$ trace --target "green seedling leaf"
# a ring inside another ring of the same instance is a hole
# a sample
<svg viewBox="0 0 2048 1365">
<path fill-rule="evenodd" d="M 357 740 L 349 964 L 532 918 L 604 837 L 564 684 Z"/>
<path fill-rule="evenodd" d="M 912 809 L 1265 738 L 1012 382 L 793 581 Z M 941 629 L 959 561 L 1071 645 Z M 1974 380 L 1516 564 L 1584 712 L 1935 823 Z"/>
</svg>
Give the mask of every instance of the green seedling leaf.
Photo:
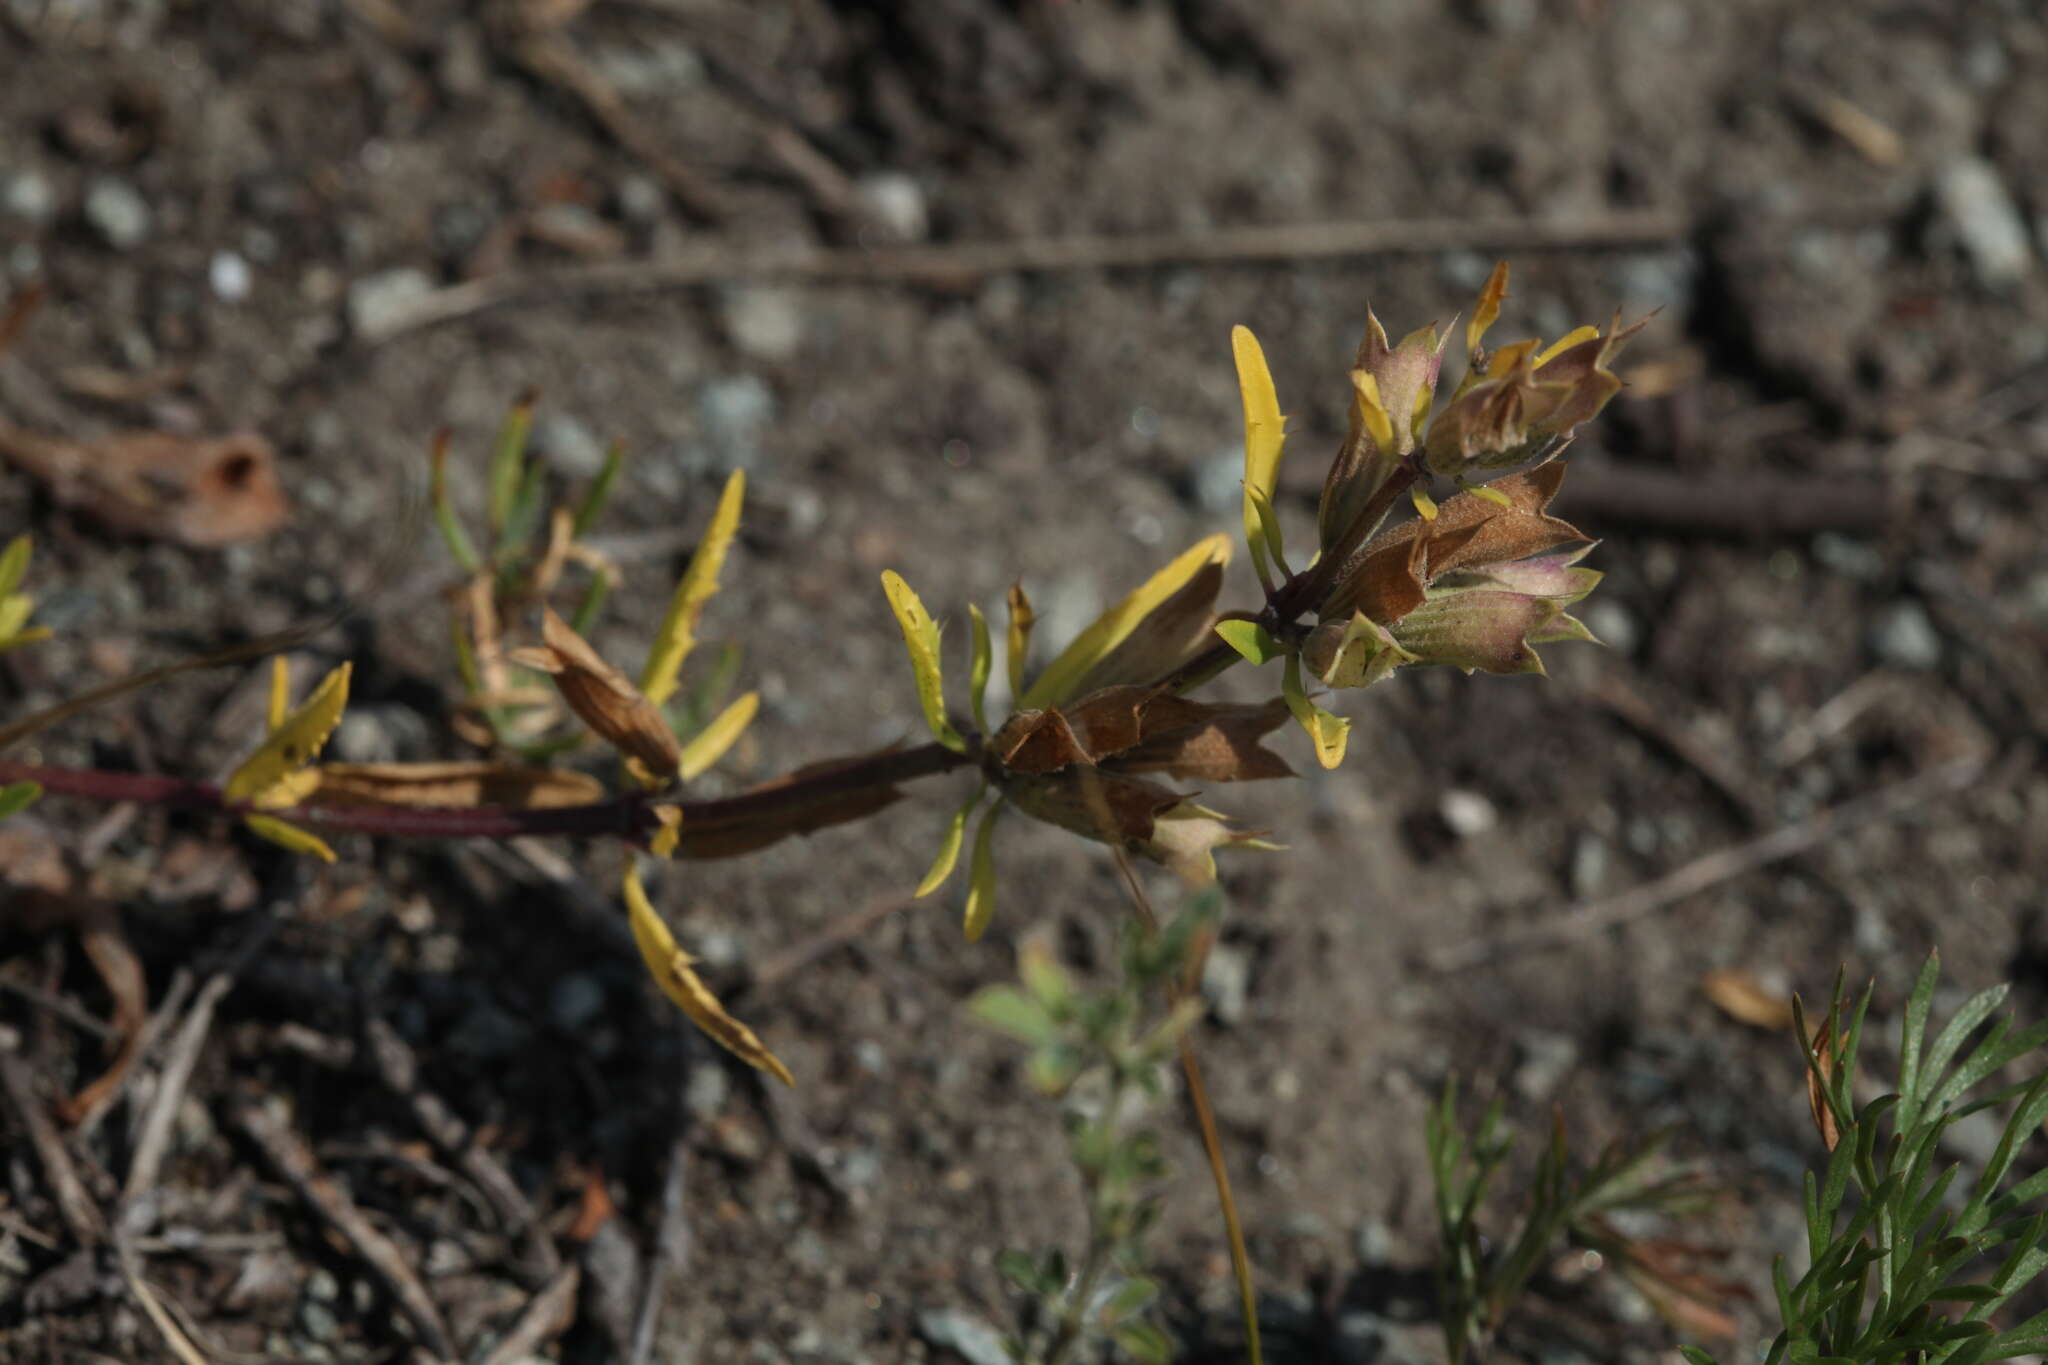
<svg viewBox="0 0 2048 1365">
<path fill-rule="evenodd" d="M 43 790 L 39 783 L 32 781 L 25 781 L 0 786 L 0 821 L 19 813 L 39 799 Z"/>
<path fill-rule="evenodd" d="M 993 985 L 983 989 L 970 999 L 968 1006 L 970 1015 L 986 1026 L 1033 1047 L 1049 1044 L 1057 1038 L 1057 1024 L 1051 1013 L 1035 998 L 1013 985 Z"/>
<path fill-rule="evenodd" d="M 1279 640 L 1256 622 L 1247 620 L 1225 620 L 1215 626 L 1215 633 L 1248 661 L 1255 665 L 1261 665 L 1286 655 L 1287 651 Z"/>
<path fill-rule="evenodd" d="M 32 537 L 23 533 L 10 541 L 4 552 L 0 552 L 0 599 L 15 593 L 25 579 L 32 555 Z"/>
<path fill-rule="evenodd" d="M 1279 408 L 1276 391 L 1260 344 L 1249 329 L 1239 324 L 1231 330 L 1232 350 L 1239 381 L 1245 433 L 1244 500 L 1243 517 L 1245 537 L 1260 581 L 1269 592 L 1274 586 L 1267 559 L 1269 549 L 1277 553 L 1277 540 L 1269 545 L 1269 533 L 1256 505 L 1261 498 L 1270 503 L 1284 443 L 1284 419 Z"/>
<path fill-rule="evenodd" d="M 510 411 L 498 437 L 489 473 L 489 523 L 494 539 L 502 536 L 510 521 L 522 487 L 527 482 L 524 456 L 530 430 L 534 398 L 530 395 L 521 399 Z"/>
<path fill-rule="evenodd" d="M 496 542 L 496 563 L 502 567 L 510 565 L 527 547 L 543 518 L 546 490 L 546 469 L 541 463 L 535 462 L 527 466 L 510 510 Z"/>
<path fill-rule="evenodd" d="M 1133 632 L 1153 610 L 1169 599 L 1208 564 L 1228 564 L 1232 542 L 1221 534 L 1206 538 L 1183 553 L 1089 626 L 1041 673 L 1017 703 L 1020 710 L 1059 706 L 1100 660 Z"/>
<path fill-rule="evenodd" d="M 996 883 L 993 859 L 993 832 L 1005 804 L 999 801 L 990 807 L 978 826 L 970 863 L 970 882 L 963 920 L 964 936 L 969 943 L 978 941 L 990 923 L 994 912 Z"/>
<path fill-rule="evenodd" d="M 436 435 L 431 451 L 430 478 L 430 499 L 436 527 L 451 556 L 465 573 L 474 574 L 481 570 L 482 561 L 468 535 L 454 511 L 447 487 L 446 468 L 450 437 L 445 429 Z"/>
<path fill-rule="evenodd" d="M 737 699 L 682 747 L 678 773 L 684 781 L 692 780 L 715 764 L 741 736 L 756 714 L 759 704 L 759 693 L 749 692 Z"/>
<path fill-rule="evenodd" d="M 580 634 L 588 635 L 613 586 L 610 575 L 603 572 L 592 573 L 590 581 L 571 618 L 571 626 Z"/>
<path fill-rule="evenodd" d="M 575 539 L 582 539 L 603 515 L 623 465 L 624 457 L 624 444 L 615 440 L 608 448 L 604 464 L 575 509 L 572 534 Z"/>
<path fill-rule="evenodd" d="M 231 774 L 224 792 L 229 801 L 263 810 L 283 809 L 298 804 L 318 788 L 319 772 L 309 767 L 339 722 L 346 704 L 351 665 L 345 662 L 327 676 L 300 707 L 275 728 L 262 746 Z"/>
<path fill-rule="evenodd" d="M 921 705 L 931 733 L 938 742 L 955 751 L 964 753 L 967 747 L 964 739 L 952 725 L 945 711 L 939 655 L 939 631 L 921 600 L 900 575 L 891 570 L 882 572 L 882 584 L 903 636 L 912 667 Z"/>
<path fill-rule="evenodd" d="M 985 736 L 990 732 L 985 706 L 985 692 L 992 668 L 992 646 L 987 621 L 978 606 L 970 604 L 968 609 L 971 623 L 972 647 L 969 682 L 971 711 L 979 732 Z"/>
<path fill-rule="evenodd" d="M 669 929 L 650 904 L 636 862 L 628 865 L 623 887 L 634 939 L 659 988 L 705 1033 L 742 1060 L 793 1087 L 793 1075 L 748 1026 L 732 1017 L 694 971 L 694 958 L 677 946 Z"/>
<path fill-rule="evenodd" d="M 315 856 L 328 863 L 337 862 L 337 855 L 325 842 L 308 831 L 271 816 L 256 814 L 244 816 L 244 824 L 255 834 L 294 853 Z"/>
<path fill-rule="evenodd" d="M 1013 584 L 1007 594 L 1006 603 L 1008 614 L 1006 638 L 1006 666 L 1013 705 L 1019 704 L 1024 694 L 1023 678 L 1027 660 L 1030 639 L 1036 616 L 1020 584 Z"/>
<path fill-rule="evenodd" d="M 957 861 L 964 839 L 965 826 L 972 812 L 982 798 L 985 788 L 983 783 L 973 793 L 950 817 L 941 844 L 930 868 L 914 893 L 913 899 L 922 898 L 936 890 L 948 879 Z"/>
<path fill-rule="evenodd" d="M 1307 696 L 1302 683 L 1298 657 L 1289 655 L 1283 671 L 1283 694 L 1289 710 L 1311 739 L 1319 763 L 1326 769 L 1334 769 L 1340 765 L 1344 756 L 1350 723 L 1314 704 Z"/>
<path fill-rule="evenodd" d="M 1262 529 L 1266 548 L 1274 565 L 1285 579 L 1293 577 L 1293 571 L 1285 559 L 1283 538 L 1277 514 L 1267 493 L 1247 488 L 1246 497 L 1252 502 Z"/>
<path fill-rule="evenodd" d="M 670 605 L 643 671 L 640 690 L 658 705 L 668 699 L 676 689 L 680 668 L 695 643 L 695 627 L 705 605 L 719 588 L 719 576 L 726 554 L 738 528 L 745 487 L 744 471 L 734 470 L 725 485 L 713 517 L 671 599 Z"/>
<path fill-rule="evenodd" d="M 1139 1322 L 1125 1324 L 1114 1330 L 1114 1339 L 1120 1349 L 1134 1360 L 1150 1365 L 1170 1361 L 1173 1357 L 1173 1342 L 1160 1328 L 1152 1324 Z"/>
</svg>

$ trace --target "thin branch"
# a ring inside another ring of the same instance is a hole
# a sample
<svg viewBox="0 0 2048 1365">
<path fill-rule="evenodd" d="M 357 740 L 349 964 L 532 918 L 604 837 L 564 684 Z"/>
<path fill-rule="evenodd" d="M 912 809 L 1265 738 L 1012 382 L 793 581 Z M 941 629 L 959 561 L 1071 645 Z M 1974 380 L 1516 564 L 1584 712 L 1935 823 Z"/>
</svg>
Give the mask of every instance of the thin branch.
<svg viewBox="0 0 2048 1365">
<path fill-rule="evenodd" d="M 1662 247 L 1683 240 L 1694 227 L 1688 214 L 1646 211 L 1562 219 L 1420 219 L 1261 225 L 1202 232 L 1042 238 L 869 249 L 798 246 L 736 250 L 717 245 L 652 261 L 614 262 L 486 277 L 433 291 L 358 334 L 357 341 L 374 346 L 410 332 L 506 305 L 546 299 L 635 295 L 744 280 L 789 279 L 937 287 L 960 287 L 1000 273 L 1042 273 L 1184 264 L 1298 261 L 1466 250 L 1540 251 Z"/>
<path fill-rule="evenodd" d="M 107 1229 L 103 1215 L 78 1174 L 47 1105 L 38 1097 L 30 1070 L 18 1051 L 18 1038 L 13 1029 L 0 1029 L 0 1090 L 14 1110 L 42 1167 L 59 1211 L 74 1239 L 83 1247 L 94 1247 L 106 1239 Z"/>
<path fill-rule="evenodd" d="M 1465 970 L 1509 955 L 1558 946 L 1658 912 L 1693 894 L 1806 852 L 1839 835 L 1867 825 L 1897 818 L 1933 801 L 1975 787 L 1991 767 L 1987 758 L 1978 757 L 1952 762 L 1844 802 L 1752 840 L 1706 854 L 1657 879 L 1605 899 L 1584 903 L 1530 924 L 1500 928 L 1424 955 L 1427 965 L 1437 971 Z"/>
</svg>

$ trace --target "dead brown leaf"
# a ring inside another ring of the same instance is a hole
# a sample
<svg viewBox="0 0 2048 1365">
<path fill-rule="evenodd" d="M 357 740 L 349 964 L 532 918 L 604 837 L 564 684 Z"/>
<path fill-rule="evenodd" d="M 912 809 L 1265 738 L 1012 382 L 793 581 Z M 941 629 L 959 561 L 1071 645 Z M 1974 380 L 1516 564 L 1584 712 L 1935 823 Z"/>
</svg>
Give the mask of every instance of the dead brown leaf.
<svg viewBox="0 0 2048 1365">
<path fill-rule="evenodd" d="M 514 651 L 509 657 L 521 664 L 552 675 L 565 702 L 586 726 L 659 779 L 673 777 L 680 769 L 681 747 L 663 714 L 627 676 L 602 659 L 590 645 L 551 610 L 543 607 L 543 647 Z"/>
<path fill-rule="evenodd" d="M 281 527 L 291 510 L 277 478 L 273 448 L 261 436 L 248 432 L 213 438 L 193 438 L 158 432 L 129 433 L 89 443 L 47 436 L 0 424 L 0 455 L 44 483 L 55 499 L 121 532 L 170 539 L 193 547 L 212 548 L 260 538 Z"/>
<path fill-rule="evenodd" d="M 536 809 L 589 804 L 605 799 L 604 785 L 586 774 L 568 770 L 521 767 L 484 761 L 320 765 L 319 801 L 325 805 L 371 805 L 444 808 L 491 806 Z"/>
<path fill-rule="evenodd" d="M 1834 1152 L 1840 1140 L 1839 1127 L 1832 1109 L 1827 1102 L 1825 1086 L 1832 1080 L 1838 1061 L 1832 1039 L 1833 1020 L 1831 1016 L 1815 1034 L 1811 1044 L 1816 1065 L 1809 1065 L 1806 1072 L 1807 1092 L 1812 1119 L 1827 1151 Z"/>
<path fill-rule="evenodd" d="M 1737 967 L 1708 972 L 1701 982 L 1701 988 L 1712 1003 L 1736 1021 L 1761 1029 L 1779 1031 L 1792 1027 L 1794 1016 L 1789 996 L 1765 988 L 1752 973 Z"/>
</svg>

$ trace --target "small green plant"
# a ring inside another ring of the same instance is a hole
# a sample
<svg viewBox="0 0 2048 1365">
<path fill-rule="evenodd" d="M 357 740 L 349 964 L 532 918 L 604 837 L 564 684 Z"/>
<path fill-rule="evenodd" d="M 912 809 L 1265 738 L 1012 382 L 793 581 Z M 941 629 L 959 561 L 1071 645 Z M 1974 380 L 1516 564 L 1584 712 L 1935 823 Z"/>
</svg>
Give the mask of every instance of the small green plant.
<svg viewBox="0 0 2048 1365">
<path fill-rule="evenodd" d="M 1696 1172 L 1669 1169 L 1659 1160 L 1670 1133 L 1611 1143 L 1582 1175 L 1572 1176 L 1562 1118 L 1553 1118 L 1550 1137 L 1539 1160 L 1514 1237 L 1490 1246 L 1478 1221 L 1483 1201 L 1514 1146 L 1499 1099 L 1490 1104 L 1469 1138 L 1458 1125 L 1455 1077 L 1426 1121 L 1426 1139 L 1435 1189 L 1441 1242 L 1438 1276 L 1439 1310 L 1447 1351 L 1454 1365 L 1489 1342 L 1534 1273 L 1566 1242 L 1598 1253 L 1604 1263 L 1625 1275 L 1668 1315 L 1698 1317 L 1703 1281 L 1678 1264 L 1673 1245 L 1642 1246 L 1621 1234 L 1610 1219 L 1630 1212 L 1681 1215 L 1698 1210 L 1710 1196 Z"/>
<path fill-rule="evenodd" d="M 2005 1184 L 2020 1151 L 2048 1119 L 2048 1069 L 1971 1097 L 2009 1066 L 2048 1044 L 2048 1022 L 2015 1032 L 2009 1015 L 1990 1022 L 2010 992 L 2003 984 L 1972 996 L 1928 1043 L 1928 1022 L 1939 973 L 1939 954 L 1929 955 L 1902 1019 L 1896 1080 L 1891 1092 L 1857 1105 L 1855 1075 L 1873 990 L 1866 988 L 1850 1010 L 1838 977 L 1828 1015 L 1817 1033 L 1808 1033 L 1802 1010 L 1797 1012 L 1815 1124 L 1830 1154 L 1824 1168 L 1806 1176 L 1803 1194 L 1811 1267 L 1795 1281 L 1780 1257 L 1774 1267 L 1773 1288 L 1783 1324 L 1763 1360 L 1858 1365 L 1898 1362 L 1971 1365 L 2048 1351 L 2048 1311 L 2003 1328 L 1992 1319 L 2048 1266 L 2048 1170 Z M 2010 1104 L 1992 1157 L 1973 1181 L 1964 1179 L 1962 1165 L 1936 1160 L 1943 1133 L 1969 1116 Z M 1685 1348 L 1692 1365 L 1716 1365 L 1707 1351 Z"/>
<path fill-rule="evenodd" d="M 1076 982 L 1039 942 L 1028 941 L 1020 953 L 1020 984 L 985 987 L 969 1004 L 976 1019 L 1030 1047 L 1026 1071 L 1035 1089 L 1060 1099 L 1069 1156 L 1080 1179 L 1089 1223 L 1086 1245 L 1072 1261 L 1061 1248 L 1034 1254 L 1012 1249 L 999 1255 L 997 1267 L 1021 1294 L 1020 1329 L 1006 1344 L 1021 1365 L 1055 1365 L 1099 1357 L 1110 1347 L 1138 1361 L 1165 1361 L 1172 1357 L 1172 1341 L 1147 1314 L 1159 1292 L 1145 1270 L 1144 1242 L 1158 1214 L 1156 1187 L 1166 1172 L 1147 1116 L 1164 1093 L 1165 1077 L 1181 1036 L 1203 1014 L 1200 1000 L 1183 998 L 1159 1010 L 1215 918 L 1218 897 L 1213 889 L 1157 931 L 1134 921 L 1126 935 L 1119 978 L 1096 990 Z"/>
</svg>

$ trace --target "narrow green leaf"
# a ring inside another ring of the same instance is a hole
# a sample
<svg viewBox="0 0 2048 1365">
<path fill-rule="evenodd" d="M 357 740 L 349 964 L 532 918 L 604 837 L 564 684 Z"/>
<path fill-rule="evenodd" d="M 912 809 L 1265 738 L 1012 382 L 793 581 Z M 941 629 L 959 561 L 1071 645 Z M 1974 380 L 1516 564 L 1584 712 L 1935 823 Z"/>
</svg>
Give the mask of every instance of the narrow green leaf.
<svg viewBox="0 0 2048 1365">
<path fill-rule="evenodd" d="M 695 629 L 706 603 L 719 590 L 719 577 L 726 555 L 738 529 L 745 488 L 745 471 L 735 470 L 728 478 L 710 522 L 674 592 L 644 668 L 641 680 L 641 692 L 658 705 L 668 700 L 677 687 L 681 666 L 696 642 Z"/>
<path fill-rule="evenodd" d="M 259 814 L 249 814 L 244 817 L 244 823 L 255 834 L 294 853 L 315 856 L 328 863 L 337 862 L 337 855 L 325 842 L 308 831 L 275 817 Z"/>
<path fill-rule="evenodd" d="M 1334 769 L 1340 765 L 1344 755 L 1350 722 L 1314 705 L 1307 696 L 1302 684 L 1298 655 L 1288 655 L 1283 674 L 1283 695 L 1290 711 L 1311 738 L 1319 763 L 1326 769 Z"/>
<path fill-rule="evenodd" d="M 510 520 L 521 488 L 526 481 L 524 455 L 530 430 L 534 398 L 529 396 L 522 399 L 513 407 L 500 431 L 489 472 L 489 524 L 495 538 L 501 536 Z"/>
<path fill-rule="evenodd" d="M 986 784 L 979 784 L 969 798 L 956 809 L 950 817 L 938 851 L 929 869 L 914 893 L 914 899 L 927 896 L 944 884 L 956 864 L 964 839 L 965 826 L 974 809 L 983 797 Z"/>
<path fill-rule="evenodd" d="M 0 598 L 5 598 L 14 593 L 25 579 L 32 555 L 32 537 L 22 533 L 9 542 L 4 552 L 0 552 Z"/>
<path fill-rule="evenodd" d="M 430 500 L 437 529 L 451 556 L 466 574 L 475 574 L 482 568 L 482 561 L 453 508 L 446 481 L 446 465 L 449 446 L 449 435 L 445 430 L 437 434 L 431 453 Z"/>
<path fill-rule="evenodd" d="M 546 496 L 546 470 L 544 465 L 536 461 L 527 466 L 511 508 L 495 543 L 495 562 L 502 569 L 507 568 L 527 549 L 542 521 Z"/>
<path fill-rule="evenodd" d="M 1032 631 L 1037 617 L 1020 584 L 1013 584 L 1007 594 L 1006 667 L 1013 707 L 1020 706 L 1024 691 L 1024 676 Z"/>
<path fill-rule="evenodd" d="M 1899 1090 L 1904 1099 L 1901 1112 L 1901 1127 L 1910 1128 L 1916 1124 L 1925 1098 L 1920 1081 L 1921 1060 L 1927 1021 L 1939 974 L 1940 958 L 1938 949 L 1930 952 L 1907 1003 L 1902 1022 L 1899 1070 Z"/>
<path fill-rule="evenodd" d="M 992 648 L 989 628 L 985 617 L 977 605 L 970 604 L 968 608 L 971 622 L 972 650 L 969 680 L 971 712 L 979 732 L 985 736 L 990 732 L 985 707 L 985 695 L 992 668 Z"/>
<path fill-rule="evenodd" d="M 624 447 L 622 442 L 614 441 L 608 448 L 604 464 L 576 508 L 573 523 L 573 537 L 579 539 L 583 538 L 601 517 L 607 506 L 617 479 L 623 467 Z"/>
<path fill-rule="evenodd" d="M 1034 1047 L 1051 1044 L 1057 1036 L 1057 1025 L 1049 1011 L 1035 998 L 1014 986 L 1001 984 L 984 987 L 968 1001 L 968 1013 L 983 1025 Z"/>
<path fill-rule="evenodd" d="M 929 730 L 937 741 L 956 752 L 966 753 L 967 743 L 952 725 L 945 709 L 940 661 L 938 628 L 915 591 L 892 569 L 880 575 L 883 587 L 902 634 L 913 669 L 915 684 Z"/>
<path fill-rule="evenodd" d="M 19 813 L 37 800 L 43 791 L 39 783 L 31 780 L 0 786 L 0 821 Z"/>
<path fill-rule="evenodd" d="M 1285 420 L 1280 411 L 1276 392 L 1261 346 L 1249 329 L 1239 325 L 1231 330 L 1232 350 L 1239 381 L 1244 420 L 1245 444 L 1243 523 L 1247 543 L 1261 584 L 1270 592 L 1274 585 L 1267 562 L 1266 534 L 1254 501 L 1259 494 L 1269 499 L 1277 483 L 1277 473 L 1283 447 Z"/>
<path fill-rule="evenodd" d="M 996 880 L 993 859 L 993 832 L 1006 803 L 999 801 L 991 805 L 978 826 L 970 863 L 970 882 L 963 920 L 964 935 L 968 942 L 975 942 L 982 936 L 992 919 L 995 901 Z"/>
<path fill-rule="evenodd" d="M 1262 665 L 1286 654 L 1286 649 L 1279 640 L 1254 621 L 1234 619 L 1219 622 L 1214 629 L 1216 634 L 1253 665 Z"/>
<path fill-rule="evenodd" d="M 736 700 L 682 747 L 677 774 L 685 781 L 692 780 L 717 762 L 741 736 L 756 714 L 759 703 L 759 693 L 749 691 Z"/>
<path fill-rule="evenodd" d="M 1293 572 L 1285 559 L 1283 538 L 1279 519 L 1268 494 L 1248 487 L 1245 495 L 1252 503 L 1263 533 L 1265 545 L 1273 563 L 1283 578 L 1292 578 Z"/>
<path fill-rule="evenodd" d="M 1121 1325 L 1113 1333 L 1114 1340 L 1121 1350 L 1135 1360 L 1150 1365 L 1171 1361 L 1173 1355 L 1173 1341 L 1158 1327 L 1149 1323 L 1139 1322 Z"/>
</svg>

